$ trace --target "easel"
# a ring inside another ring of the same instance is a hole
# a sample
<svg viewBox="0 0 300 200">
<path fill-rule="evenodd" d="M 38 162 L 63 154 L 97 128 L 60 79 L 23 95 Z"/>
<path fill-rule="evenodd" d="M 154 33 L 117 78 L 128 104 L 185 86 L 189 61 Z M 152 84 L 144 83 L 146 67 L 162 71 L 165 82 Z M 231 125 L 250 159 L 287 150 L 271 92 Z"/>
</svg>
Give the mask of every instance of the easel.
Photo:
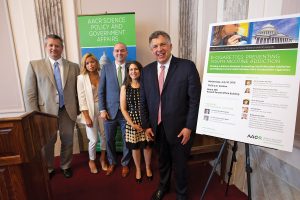
<svg viewBox="0 0 300 200">
<path fill-rule="evenodd" d="M 250 165 L 250 159 L 249 148 L 249 144 L 247 143 L 245 143 L 246 161 L 246 168 L 247 178 L 248 196 L 248 200 L 252 200 L 251 193 L 251 179 L 250 175 L 252 171 L 252 169 Z M 227 139 L 225 139 L 223 143 L 217 158 L 215 162 L 212 170 L 209 177 L 201 196 L 200 200 L 203 200 L 209 184 L 214 173 L 217 167 L 220 162 L 220 159 L 224 151 L 227 141 Z M 234 145 L 232 149 L 232 157 L 230 167 L 228 174 L 228 179 L 227 186 L 225 194 L 225 196 L 227 196 L 230 180 L 232 173 L 233 162 L 237 162 L 236 161 L 237 141 L 234 141 Z"/>
</svg>

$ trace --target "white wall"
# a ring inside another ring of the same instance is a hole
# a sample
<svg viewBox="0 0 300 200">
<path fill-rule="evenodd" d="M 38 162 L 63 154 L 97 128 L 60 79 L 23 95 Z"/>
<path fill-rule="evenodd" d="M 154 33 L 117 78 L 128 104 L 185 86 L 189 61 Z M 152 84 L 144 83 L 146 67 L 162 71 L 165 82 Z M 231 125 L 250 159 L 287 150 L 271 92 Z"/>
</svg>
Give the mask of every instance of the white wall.
<svg viewBox="0 0 300 200">
<path fill-rule="evenodd" d="M 77 29 L 76 10 L 76 6 L 74 0 L 62 0 L 63 18 L 63 22 L 64 26 L 65 36 L 64 40 L 65 44 L 66 58 L 71 61 L 76 63 L 80 63 L 79 41 L 78 36 Z"/>
<path fill-rule="evenodd" d="M 15 43 L 15 47 L 21 82 L 23 86 L 27 67 L 29 60 L 40 59 L 42 56 L 38 34 L 37 23 L 34 6 L 34 0 L 29 0 L 25 1 L 21 0 L 7 0 L 10 14 L 13 35 Z"/>
<path fill-rule="evenodd" d="M 13 36 L 11 31 L 11 27 L 9 14 L 6 0 L 0 0 L 0 25 L 1 29 L 0 34 L 0 42 L 1 46 L 0 51 L 0 58 L 1 62 L 0 69 L 1 72 L 0 77 L 0 90 L 1 96 L 0 109 L 0 113 L 23 112 L 24 110 L 24 106 L 22 96 L 22 92 L 19 77 L 19 73 L 16 57 L 14 45 Z"/>
</svg>

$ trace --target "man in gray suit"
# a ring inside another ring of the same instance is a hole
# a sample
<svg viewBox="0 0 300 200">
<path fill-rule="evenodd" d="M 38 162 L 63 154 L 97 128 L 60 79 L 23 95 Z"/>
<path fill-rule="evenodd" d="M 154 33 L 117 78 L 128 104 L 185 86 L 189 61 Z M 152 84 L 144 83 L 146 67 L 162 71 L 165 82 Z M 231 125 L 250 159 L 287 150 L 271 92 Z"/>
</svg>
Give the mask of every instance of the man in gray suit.
<svg viewBox="0 0 300 200">
<path fill-rule="evenodd" d="M 77 116 L 79 114 L 77 92 L 76 88 L 77 82 L 77 75 L 79 75 L 79 68 L 78 64 L 73 63 L 61 57 L 63 50 L 63 40 L 57 35 L 51 34 L 46 36 L 45 41 L 45 47 L 48 57 L 40 60 L 30 61 L 27 71 L 25 85 L 24 96 L 26 111 L 32 111 L 34 110 L 52 114 L 58 116 L 59 124 L 59 130 L 61 142 L 60 167 L 65 177 L 68 178 L 72 177 L 72 172 L 71 165 L 73 150 L 73 143 L 74 127 Z M 49 175 L 51 179 L 55 175 L 54 164 L 54 147 L 57 137 L 53 137 L 45 148 L 45 154 L 47 161 Z"/>
<path fill-rule="evenodd" d="M 125 139 L 125 129 L 126 121 L 123 116 L 120 109 L 120 87 L 125 79 L 126 69 L 126 64 L 125 64 L 128 53 L 127 48 L 125 44 L 119 42 L 114 46 L 113 55 L 115 59 L 114 63 L 104 65 L 101 71 L 101 76 L 99 86 L 99 104 L 100 116 L 104 121 L 104 126 L 105 134 L 107 145 L 107 154 L 108 160 L 110 165 L 105 175 L 111 175 L 115 168 L 117 162 L 115 144 L 115 140 L 117 125 L 119 124 L 121 128 L 123 143 L 123 156 L 121 161 L 122 167 L 122 177 L 126 177 L 129 173 L 128 165 L 131 158 L 131 154 L 129 150 L 126 146 Z"/>
</svg>

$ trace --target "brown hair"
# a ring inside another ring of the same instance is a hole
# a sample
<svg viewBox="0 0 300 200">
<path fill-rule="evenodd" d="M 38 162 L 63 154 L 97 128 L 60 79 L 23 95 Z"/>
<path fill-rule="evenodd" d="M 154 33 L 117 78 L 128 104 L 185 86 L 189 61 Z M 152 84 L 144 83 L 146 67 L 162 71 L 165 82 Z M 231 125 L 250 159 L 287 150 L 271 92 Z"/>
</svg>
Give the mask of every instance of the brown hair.
<svg viewBox="0 0 300 200">
<path fill-rule="evenodd" d="M 137 61 L 130 61 L 132 62 L 128 62 L 126 65 L 128 66 L 126 71 L 127 71 L 126 75 L 126 79 L 124 84 L 127 89 L 131 84 L 132 80 L 132 79 L 129 74 L 129 69 L 131 64 L 133 64 L 137 66 L 140 73 L 141 73 L 143 66 L 142 68 L 142 64 Z M 138 82 L 140 79 L 139 77 Z"/>
<path fill-rule="evenodd" d="M 224 25 L 219 25 L 221 26 L 215 26 L 214 29 L 213 34 L 213 38 L 212 45 L 216 46 L 219 45 L 220 45 L 222 38 L 221 34 L 224 27 Z"/>
<path fill-rule="evenodd" d="M 60 40 L 62 47 L 63 45 L 63 39 L 59 36 L 55 34 L 50 34 L 46 36 L 44 42 L 46 45 L 47 43 L 47 41 L 49 38 L 54 39 Z"/>
</svg>

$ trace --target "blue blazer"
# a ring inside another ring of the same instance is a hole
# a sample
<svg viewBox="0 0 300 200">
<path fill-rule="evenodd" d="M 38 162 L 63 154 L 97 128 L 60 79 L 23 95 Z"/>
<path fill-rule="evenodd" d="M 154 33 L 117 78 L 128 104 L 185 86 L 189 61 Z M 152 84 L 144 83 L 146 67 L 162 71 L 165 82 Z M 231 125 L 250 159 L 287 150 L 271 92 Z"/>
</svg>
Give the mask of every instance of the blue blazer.
<svg viewBox="0 0 300 200">
<path fill-rule="evenodd" d="M 177 142 L 182 139 L 176 137 L 183 128 L 190 128 L 194 134 L 195 133 L 200 99 L 201 88 L 200 77 L 195 65 L 192 61 L 175 57 L 173 56 L 171 60 L 167 75 L 162 92 L 161 101 L 161 115 L 167 139 L 170 143 Z M 159 104 L 160 98 L 158 80 L 157 63 L 156 61 L 144 67 L 142 71 L 141 82 L 141 108 L 142 128 L 152 128 L 155 135 L 156 132 Z"/>
<path fill-rule="evenodd" d="M 99 99 L 99 111 L 104 110 L 108 112 L 110 118 L 113 119 L 115 118 L 120 107 L 120 88 L 118 83 L 117 74 L 115 63 L 109 63 L 111 64 L 107 64 L 102 67 L 99 85 L 98 95 Z M 127 65 L 125 65 L 125 74 L 127 74 Z"/>
</svg>

